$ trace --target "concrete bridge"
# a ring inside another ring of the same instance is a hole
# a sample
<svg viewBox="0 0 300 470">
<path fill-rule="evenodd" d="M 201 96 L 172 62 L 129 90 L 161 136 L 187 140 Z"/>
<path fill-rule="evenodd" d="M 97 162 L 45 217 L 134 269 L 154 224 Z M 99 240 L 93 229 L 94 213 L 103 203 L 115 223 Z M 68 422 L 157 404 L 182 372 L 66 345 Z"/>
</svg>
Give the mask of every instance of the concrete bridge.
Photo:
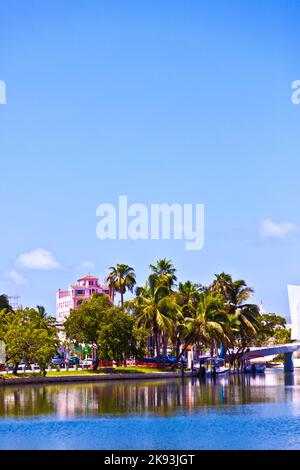
<svg viewBox="0 0 300 470">
<path fill-rule="evenodd" d="M 242 356 L 242 360 L 248 360 L 256 358 L 282 354 L 284 355 L 284 371 L 289 372 L 294 370 L 293 353 L 300 350 L 300 342 L 291 343 L 287 344 L 277 345 L 262 347 L 254 347 L 249 349 L 251 350 L 247 352 Z"/>
</svg>

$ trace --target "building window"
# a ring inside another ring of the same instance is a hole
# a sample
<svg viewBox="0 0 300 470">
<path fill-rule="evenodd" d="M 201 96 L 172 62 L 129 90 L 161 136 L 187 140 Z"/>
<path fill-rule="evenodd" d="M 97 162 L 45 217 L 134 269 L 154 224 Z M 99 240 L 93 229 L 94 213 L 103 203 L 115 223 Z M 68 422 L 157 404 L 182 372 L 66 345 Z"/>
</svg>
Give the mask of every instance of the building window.
<svg viewBox="0 0 300 470">
<path fill-rule="evenodd" d="M 84 295 L 85 294 L 85 290 L 75 290 L 75 295 Z"/>
</svg>

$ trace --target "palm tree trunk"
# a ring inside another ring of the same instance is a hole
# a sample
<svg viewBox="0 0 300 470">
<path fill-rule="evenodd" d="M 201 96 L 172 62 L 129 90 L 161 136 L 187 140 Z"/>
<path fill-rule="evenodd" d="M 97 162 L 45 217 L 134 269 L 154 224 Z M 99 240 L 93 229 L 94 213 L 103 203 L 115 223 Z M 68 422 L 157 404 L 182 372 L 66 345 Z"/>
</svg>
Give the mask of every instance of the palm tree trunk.
<svg viewBox="0 0 300 470">
<path fill-rule="evenodd" d="M 167 353 L 167 342 L 168 338 L 167 333 L 163 333 L 162 337 L 163 347 L 163 361 L 165 365 Z"/>
<path fill-rule="evenodd" d="M 95 351 L 95 353 L 93 365 L 93 371 L 97 371 L 99 365 L 100 359 L 99 361 L 99 356 L 98 345 Z"/>
<path fill-rule="evenodd" d="M 180 339 L 178 338 L 176 342 L 175 349 L 175 355 L 176 359 L 175 363 L 174 363 L 172 368 L 174 369 L 172 370 L 175 370 L 178 364 L 180 356 Z"/>
<path fill-rule="evenodd" d="M 160 355 L 159 338 L 159 334 L 157 333 L 155 333 L 155 339 L 156 353 L 157 363 L 160 363 Z"/>
<path fill-rule="evenodd" d="M 121 307 L 123 310 L 124 298 L 124 294 L 122 290 L 121 292 Z"/>
<path fill-rule="evenodd" d="M 167 352 L 168 338 L 166 333 L 164 333 L 163 336 L 163 355 L 166 356 L 167 354 Z"/>
<path fill-rule="evenodd" d="M 109 296 L 112 303 L 114 304 L 114 301 L 115 291 L 113 286 L 111 286 L 109 290 Z"/>
</svg>

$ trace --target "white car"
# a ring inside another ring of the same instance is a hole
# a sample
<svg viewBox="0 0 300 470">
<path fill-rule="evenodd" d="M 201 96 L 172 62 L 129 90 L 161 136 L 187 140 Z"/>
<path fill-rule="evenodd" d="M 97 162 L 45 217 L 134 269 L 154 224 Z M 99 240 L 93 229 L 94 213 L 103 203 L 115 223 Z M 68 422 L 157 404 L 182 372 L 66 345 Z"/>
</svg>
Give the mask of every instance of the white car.
<svg viewBox="0 0 300 470">
<path fill-rule="evenodd" d="M 92 366 L 93 364 L 93 359 L 91 358 L 86 358 L 88 359 L 84 359 L 82 362 L 82 365 L 85 366 Z"/>
</svg>

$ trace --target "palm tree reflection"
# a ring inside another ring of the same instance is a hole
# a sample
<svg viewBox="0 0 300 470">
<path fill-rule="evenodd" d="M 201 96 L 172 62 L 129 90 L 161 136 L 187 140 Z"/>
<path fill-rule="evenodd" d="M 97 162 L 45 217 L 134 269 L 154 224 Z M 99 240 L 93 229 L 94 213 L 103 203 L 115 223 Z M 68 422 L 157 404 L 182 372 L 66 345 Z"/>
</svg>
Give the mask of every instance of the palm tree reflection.
<svg viewBox="0 0 300 470">
<path fill-rule="evenodd" d="M 252 403 L 275 402 L 285 398 L 278 390 L 284 390 L 284 385 L 294 385 L 294 376 L 278 374 L 274 381 L 279 387 L 269 386 L 265 376 L 257 377 L 246 374 L 236 374 L 222 379 L 218 378 L 214 381 L 210 379 L 202 380 L 198 379 L 146 381 L 142 382 L 113 382 L 71 385 L 7 387 L 0 390 L 0 416 L 5 417 L 19 417 L 45 415 L 55 415 L 60 419 L 84 416 L 117 416 L 140 415 L 170 416 L 180 413 L 192 413 L 204 411 L 209 407 L 223 408 L 229 405 L 235 405 Z"/>
</svg>

